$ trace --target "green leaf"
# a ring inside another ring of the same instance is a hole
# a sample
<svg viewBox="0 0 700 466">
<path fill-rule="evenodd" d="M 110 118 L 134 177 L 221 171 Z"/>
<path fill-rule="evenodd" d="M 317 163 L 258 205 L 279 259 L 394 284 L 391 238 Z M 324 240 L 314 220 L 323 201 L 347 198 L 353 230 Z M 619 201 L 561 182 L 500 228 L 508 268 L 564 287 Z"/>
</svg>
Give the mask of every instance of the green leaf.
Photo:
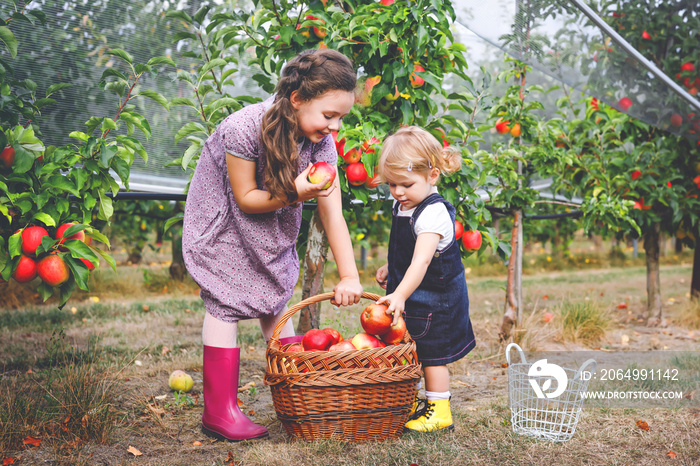
<svg viewBox="0 0 700 466">
<path fill-rule="evenodd" d="M 208 134 L 205 127 L 199 123 L 189 122 L 182 127 L 176 134 L 174 137 L 176 143 L 180 141 L 183 138 L 193 133 L 202 133 L 208 137 Z"/>
<path fill-rule="evenodd" d="M 40 285 L 36 288 L 38 293 L 41 297 L 43 301 L 44 302 L 45 302 L 52 296 L 54 292 L 53 288 L 42 281 Z"/>
<path fill-rule="evenodd" d="M 49 87 L 46 92 L 46 96 L 47 98 L 56 92 L 57 92 L 63 89 L 68 88 L 74 87 L 74 85 L 70 83 L 57 83 L 50 86 Z"/>
<path fill-rule="evenodd" d="M 105 51 L 106 54 L 116 56 L 123 59 L 125 61 L 131 65 L 132 63 L 133 65 L 133 57 L 127 52 L 123 50 L 118 48 L 116 48 Z"/>
<path fill-rule="evenodd" d="M 8 243 L 8 250 L 11 258 L 21 255 L 21 236 L 22 230 L 21 230 L 11 236 L 10 237 Z"/>
<path fill-rule="evenodd" d="M 112 217 L 113 213 L 113 204 L 112 199 L 100 193 L 99 198 L 99 210 L 98 214 L 101 219 L 108 221 Z"/>
<path fill-rule="evenodd" d="M 85 229 L 86 233 L 86 234 L 95 240 L 107 245 L 108 247 L 110 246 L 110 242 L 108 238 L 98 230 L 92 227 L 89 227 Z"/>
<path fill-rule="evenodd" d="M 177 67 L 175 63 L 171 58 L 163 56 L 158 56 L 160 57 L 154 57 L 150 59 L 147 63 L 149 66 L 160 65 L 169 65 L 175 68 Z"/>
<path fill-rule="evenodd" d="M 92 262 L 98 260 L 98 256 L 91 247 L 86 244 L 82 241 L 77 239 L 73 239 L 64 242 L 63 245 L 69 252 L 71 256 L 77 259 L 86 259 Z"/>
<path fill-rule="evenodd" d="M 162 106 L 167 110 L 169 109 L 169 105 L 167 100 L 164 96 L 159 93 L 155 91 L 149 90 L 141 90 L 138 95 L 146 97 L 151 99 L 158 103 Z"/>
<path fill-rule="evenodd" d="M 130 173 L 130 166 L 125 160 L 120 157 L 114 157 L 112 160 L 111 166 L 120 178 L 128 191 L 129 188 L 128 182 Z"/>
<path fill-rule="evenodd" d="M 44 188 L 51 188 L 71 193 L 80 198 L 80 193 L 70 181 L 68 178 L 62 175 L 54 175 L 44 182 Z"/>
<path fill-rule="evenodd" d="M 103 73 L 100 79 L 100 82 L 106 82 L 106 78 L 112 76 L 116 77 L 125 82 L 129 82 L 127 76 L 117 70 L 112 68 L 107 68 Z"/>
<path fill-rule="evenodd" d="M 176 97 L 171 100 L 169 104 L 169 108 L 171 106 L 180 105 L 192 107 L 192 108 L 197 109 L 197 107 L 193 100 L 183 97 Z"/>
<path fill-rule="evenodd" d="M 117 271 L 116 267 L 116 263 L 112 257 L 104 251 L 100 249 L 96 249 L 95 251 L 106 261 L 115 272 Z"/>
<path fill-rule="evenodd" d="M 18 50 L 18 44 L 17 40 L 9 28 L 5 26 L 0 26 L 0 39 L 5 45 L 12 58 L 16 58 Z"/>
<path fill-rule="evenodd" d="M 216 67 L 222 67 L 226 65 L 227 65 L 227 61 L 223 59 L 217 58 L 208 62 L 204 65 L 200 71 L 200 75 L 205 75 L 207 72 Z"/>
<path fill-rule="evenodd" d="M 184 21 L 189 24 L 192 24 L 192 19 L 186 12 L 179 10 L 174 11 L 170 10 L 165 14 L 166 19 L 167 18 L 179 19 L 183 21 Z"/>
<path fill-rule="evenodd" d="M 163 230 L 164 233 L 167 232 L 170 227 L 178 223 L 183 221 L 184 217 L 184 213 L 179 213 L 173 217 L 169 218 L 165 223 Z"/>
<path fill-rule="evenodd" d="M 33 219 L 41 221 L 43 223 L 48 226 L 52 227 L 56 226 L 56 223 L 53 217 L 52 217 L 46 213 L 42 212 L 38 212 L 34 214 Z"/>
</svg>

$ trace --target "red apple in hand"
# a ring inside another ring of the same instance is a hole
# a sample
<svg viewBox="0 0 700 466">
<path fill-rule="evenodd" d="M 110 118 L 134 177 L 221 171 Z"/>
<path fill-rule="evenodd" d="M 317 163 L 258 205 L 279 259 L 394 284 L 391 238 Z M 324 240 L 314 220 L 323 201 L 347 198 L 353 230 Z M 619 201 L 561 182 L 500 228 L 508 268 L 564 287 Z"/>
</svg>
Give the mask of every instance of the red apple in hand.
<svg viewBox="0 0 700 466">
<path fill-rule="evenodd" d="M 16 268 L 12 274 L 12 278 L 14 278 L 17 282 L 21 283 L 28 282 L 36 278 L 37 274 L 37 266 L 35 261 L 29 257 L 25 255 L 21 255 L 18 263 Z"/>
<path fill-rule="evenodd" d="M 368 334 L 375 335 L 384 335 L 391 329 L 392 317 L 386 313 L 388 306 L 374 303 L 367 306 L 362 312 L 360 318 L 361 326 Z"/>
<path fill-rule="evenodd" d="M 25 255 L 34 256 L 37 248 L 41 243 L 44 236 L 49 236 L 47 230 L 39 226 L 33 226 L 24 229 L 21 234 L 22 244 L 22 251 Z"/>
<path fill-rule="evenodd" d="M 405 334 L 407 330 L 405 322 L 403 318 L 399 317 L 397 324 L 391 326 L 389 331 L 385 334 L 380 337 L 385 343 L 390 344 L 397 344 L 402 342 Z"/>
<path fill-rule="evenodd" d="M 367 349 L 380 348 L 381 344 L 380 340 L 373 336 L 366 333 L 359 333 L 354 336 L 351 342 L 354 347 L 359 350 L 363 349 Z"/>
<path fill-rule="evenodd" d="M 62 257 L 55 253 L 52 253 L 38 261 L 37 266 L 37 271 L 40 278 L 47 284 L 51 286 L 58 286 L 64 283 L 69 279 L 70 275 L 68 267 Z"/>
<path fill-rule="evenodd" d="M 307 331 L 302 340 L 302 346 L 305 351 L 325 351 L 332 345 L 332 336 L 320 329 L 312 329 Z"/>
<path fill-rule="evenodd" d="M 322 182 L 325 178 L 330 178 L 328 182 L 323 187 L 324 190 L 330 188 L 336 176 L 336 171 L 334 166 L 326 162 L 318 162 L 312 166 L 307 177 L 309 182 L 313 184 L 318 184 Z"/>
<path fill-rule="evenodd" d="M 473 252 L 478 250 L 481 248 L 482 240 L 482 236 L 480 231 L 476 230 L 477 231 L 465 231 L 462 236 L 462 242 L 464 247 L 467 252 Z"/>
<path fill-rule="evenodd" d="M 332 341 L 331 345 L 334 345 L 344 340 L 343 339 L 343 338 L 339 331 L 335 329 L 331 328 L 325 328 L 322 330 L 332 336 Z"/>
</svg>

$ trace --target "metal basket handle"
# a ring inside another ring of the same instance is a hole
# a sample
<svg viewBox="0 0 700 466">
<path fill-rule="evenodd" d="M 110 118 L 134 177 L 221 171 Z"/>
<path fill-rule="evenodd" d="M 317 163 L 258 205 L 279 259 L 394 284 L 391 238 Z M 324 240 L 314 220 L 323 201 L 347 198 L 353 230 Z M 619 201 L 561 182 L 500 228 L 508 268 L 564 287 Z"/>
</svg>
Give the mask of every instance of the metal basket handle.
<svg viewBox="0 0 700 466">
<path fill-rule="evenodd" d="M 510 352 L 511 348 L 516 348 L 519 353 L 520 357 L 522 363 L 527 363 L 525 356 L 521 348 L 518 344 L 514 343 L 510 343 L 506 348 L 505 353 L 507 362 L 508 362 L 509 366 L 511 362 L 510 359 Z"/>
<path fill-rule="evenodd" d="M 592 368 L 591 372 L 595 372 L 597 365 L 596 361 L 595 360 L 591 358 L 584 362 L 580 367 L 576 373 L 574 379 L 579 379 L 581 375 L 581 374 L 584 370 L 589 364 L 592 364 Z"/>
</svg>

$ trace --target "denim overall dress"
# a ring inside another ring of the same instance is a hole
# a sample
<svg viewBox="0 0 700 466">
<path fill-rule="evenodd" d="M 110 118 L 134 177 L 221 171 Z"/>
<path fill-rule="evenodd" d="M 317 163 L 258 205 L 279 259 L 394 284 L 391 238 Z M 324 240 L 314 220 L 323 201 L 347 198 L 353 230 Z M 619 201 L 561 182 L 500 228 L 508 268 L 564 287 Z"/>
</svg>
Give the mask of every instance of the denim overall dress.
<svg viewBox="0 0 700 466">
<path fill-rule="evenodd" d="M 444 250 L 435 254 L 420 285 L 407 300 L 405 306 L 405 318 L 407 329 L 417 346 L 417 355 L 423 366 L 436 366 L 448 364 L 462 358 L 475 347 L 475 339 L 469 315 L 469 300 L 464 270 L 457 241 L 453 240 L 451 244 Z M 398 203 L 393 208 L 393 218 L 389 244 L 388 263 L 387 294 L 394 292 L 410 266 L 416 242 L 414 224 L 425 208 L 432 204 L 442 202 L 447 208 L 453 223 L 455 219 L 455 208 L 437 193 L 433 193 L 416 207 L 412 217 L 397 217 Z"/>
</svg>

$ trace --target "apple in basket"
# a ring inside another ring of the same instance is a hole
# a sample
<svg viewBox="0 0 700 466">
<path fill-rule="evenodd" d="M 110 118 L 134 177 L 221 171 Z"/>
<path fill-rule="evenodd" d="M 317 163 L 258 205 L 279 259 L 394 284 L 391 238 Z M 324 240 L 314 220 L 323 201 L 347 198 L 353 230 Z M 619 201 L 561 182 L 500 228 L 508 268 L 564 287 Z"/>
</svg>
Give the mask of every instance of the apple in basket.
<svg viewBox="0 0 700 466">
<path fill-rule="evenodd" d="M 337 343 L 328 348 L 328 351 L 343 351 L 356 350 L 356 349 L 352 342 L 350 341 L 345 340 Z"/>
<path fill-rule="evenodd" d="M 377 348 L 381 347 L 381 341 L 377 338 L 367 333 L 359 333 L 355 335 L 351 341 L 354 347 L 359 350 L 364 349 L 370 349 Z"/>
<path fill-rule="evenodd" d="M 373 303 L 367 306 L 362 312 L 360 318 L 361 324 L 366 333 L 373 335 L 384 335 L 390 330 L 392 322 L 392 316 L 386 314 L 387 307 L 386 305 Z"/>
<path fill-rule="evenodd" d="M 302 339 L 302 346 L 305 351 L 325 351 L 331 346 L 333 339 L 331 335 L 319 329 L 311 329 L 306 332 Z"/>
<path fill-rule="evenodd" d="M 324 328 L 323 331 L 327 333 L 333 337 L 333 340 L 331 345 L 334 345 L 344 340 L 342 336 L 339 331 L 333 328 Z"/>
<path fill-rule="evenodd" d="M 398 344 L 402 342 L 407 329 L 406 324 L 403 318 L 399 317 L 397 324 L 391 326 L 389 332 L 388 332 L 380 337 L 385 343 L 390 344 Z"/>
</svg>

